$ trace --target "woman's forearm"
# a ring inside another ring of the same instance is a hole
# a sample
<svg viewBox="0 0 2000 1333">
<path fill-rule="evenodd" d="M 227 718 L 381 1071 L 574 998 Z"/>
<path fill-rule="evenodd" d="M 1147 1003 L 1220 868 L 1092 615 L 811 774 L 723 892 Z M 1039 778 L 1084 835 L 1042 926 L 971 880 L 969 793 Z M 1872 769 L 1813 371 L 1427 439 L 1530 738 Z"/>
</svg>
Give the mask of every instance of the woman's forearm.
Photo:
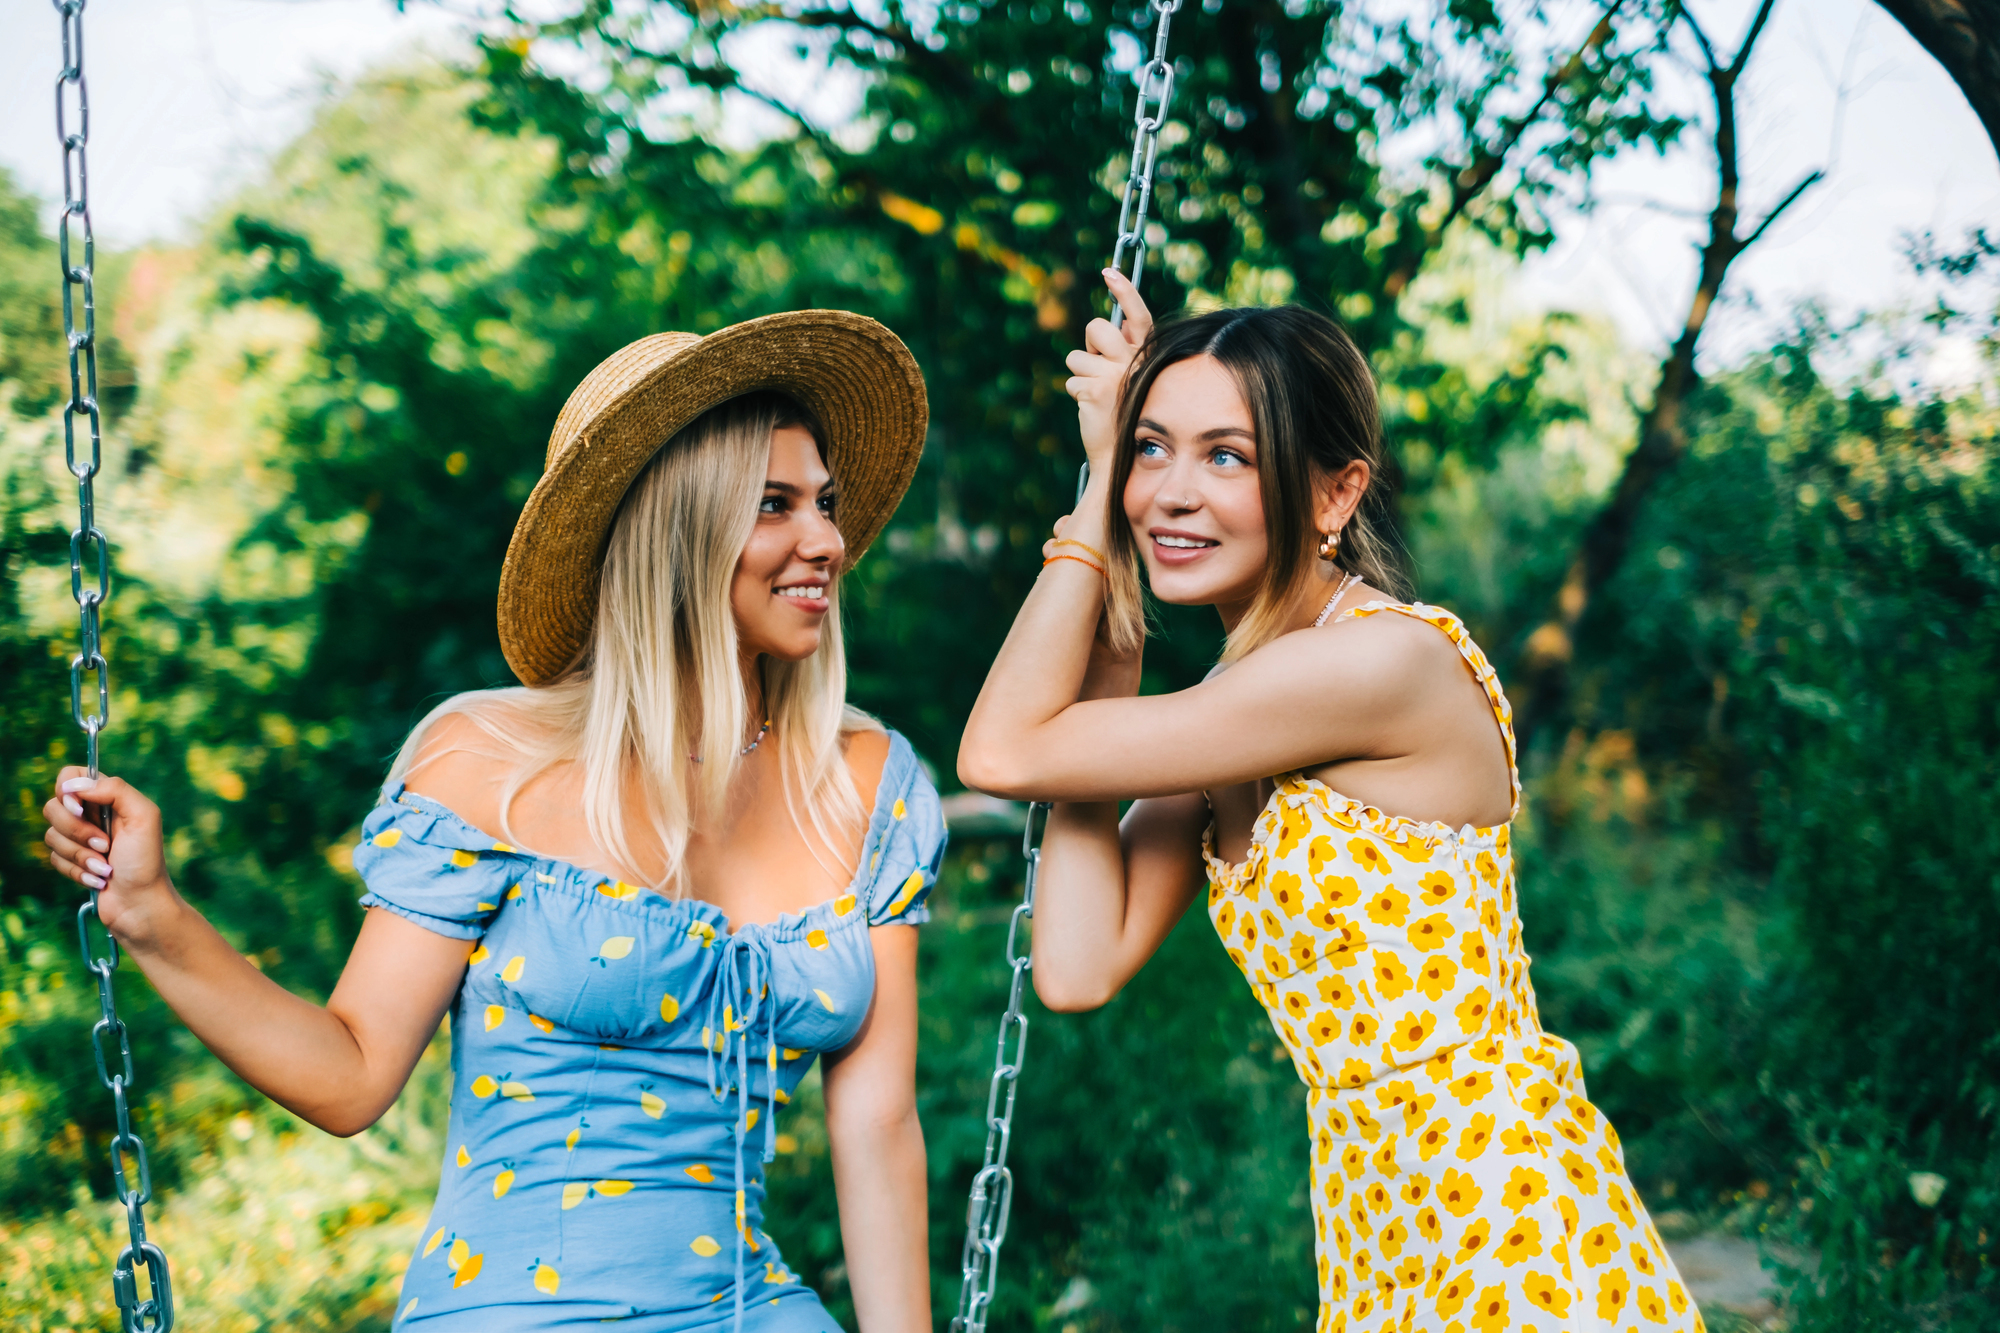
<svg viewBox="0 0 2000 1333">
<path fill-rule="evenodd" d="M 354 1133 L 373 1121 L 387 1104 L 376 1105 L 380 1079 L 371 1078 L 364 1054 L 348 1027 L 334 1014 L 285 990 L 242 957 L 198 911 L 182 900 L 175 911 L 161 912 L 145 939 L 125 947 L 164 1001 L 206 1047 L 248 1083 L 313 1124 L 336 1134 Z"/>
<path fill-rule="evenodd" d="M 829 1114 L 828 1128 L 849 1283 L 861 1333 L 928 1333 L 931 1328 L 926 1149 L 916 1108 L 913 1103 L 903 1113 L 879 1118 L 863 1116 L 849 1122 Z"/>
<path fill-rule="evenodd" d="M 1138 967 L 1125 965 L 1128 892 L 1125 856 L 1120 837 L 1117 804 L 1107 803 L 1058 803 L 1052 808 L 1044 835 L 1036 898 L 1032 977 L 1038 998 L 1053 1011 L 1073 1012 L 1095 1009 L 1113 998 Z"/>
</svg>

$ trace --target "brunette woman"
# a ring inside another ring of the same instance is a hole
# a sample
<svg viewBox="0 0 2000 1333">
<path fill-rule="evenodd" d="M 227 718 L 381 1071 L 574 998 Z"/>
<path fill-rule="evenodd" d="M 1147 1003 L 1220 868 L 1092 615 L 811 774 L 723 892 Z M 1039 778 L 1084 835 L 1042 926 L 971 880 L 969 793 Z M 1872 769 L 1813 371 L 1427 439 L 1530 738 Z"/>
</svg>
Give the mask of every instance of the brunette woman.
<svg viewBox="0 0 2000 1333">
<path fill-rule="evenodd" d="M 989 676 L 965 734 L 958 767 L 968 785 L 1005 796 L 1056 800 L 1044 846 L 1032 964 L 1037 993 L 1056 1010 L 1094 1009 L 1114 998 L 1205 888 L 1209 916 L 1307 1083 L 1322 1330 L 1699 1329 L 1701 1321 L 1627 1177 L 1614 1131 L 1587 1099 L 1576 1049 L 1540 1028 L 1523 948 L 1508 830 L 1520 803 L 1509 708 L 1493 668 L 1451 612 L 1407 600 L 1388 525 L 1375 387 L 1365 359 L 1332 321 L 1299 309 L 1219 310 L 1152 330 L 1136 290 L 1108 272 L 1112 294 L 1132 316 L 1122 332 L 1099 320 L 1069 361 L 1091 476 Z M 1228 636 L 1220 664 L 1200 686 L 1164 696 L 1136 697 L 1143 635 L 1143 582 L 1162 602 L 1215 606 Z"/>
</svg>

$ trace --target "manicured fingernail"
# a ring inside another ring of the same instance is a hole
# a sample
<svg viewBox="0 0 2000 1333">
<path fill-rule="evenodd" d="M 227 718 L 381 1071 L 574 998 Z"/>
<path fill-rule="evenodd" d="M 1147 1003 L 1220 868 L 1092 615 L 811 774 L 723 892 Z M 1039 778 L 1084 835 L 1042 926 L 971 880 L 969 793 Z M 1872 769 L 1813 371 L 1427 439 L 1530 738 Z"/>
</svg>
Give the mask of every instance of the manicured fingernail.
<svg viewBox="0 0 2000 1333">
<path fill-rule="evenodd" d="M 82 817 L 84 812 L 81 803 L 69 796 L 63 796 L 63 805 L 75 816 Z"/>
<path fill-rule="evenodd" d="M 89 887 L 96 890 L 102 890 L 105 886 L 102 880 L 95 876 L 89 874 L 85 874 L 80 877 L 82 882 Z"/>
<path fill-rule="evenodd" d="M 88 840 L 88 845 L 99 852 L 108 852 L 108 841 L 102 838 L 92 838 Z"/>
<path fill-rule="evenodd" d="M 92 857 L 87 859 L 86 864 L 88 869 L 101 876 L 109 876 L 112 872 L 111 867 L 100 859 Z"/>
<path fill-rule="evenodd" d="M 60 790 L 66 793 L 79 791 L 87 789 L 95 785 L 95 781 L 87 777 L 79 777 L 68 780 L 61 784 Z"/>
</svg>

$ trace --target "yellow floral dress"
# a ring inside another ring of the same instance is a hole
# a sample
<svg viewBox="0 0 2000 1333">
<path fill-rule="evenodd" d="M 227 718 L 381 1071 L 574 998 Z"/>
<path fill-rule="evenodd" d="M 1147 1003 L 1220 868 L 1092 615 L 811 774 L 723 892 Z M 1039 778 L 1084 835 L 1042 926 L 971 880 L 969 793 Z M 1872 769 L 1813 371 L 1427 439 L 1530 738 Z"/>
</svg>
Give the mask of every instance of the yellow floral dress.
<svg viewBox="0 0 2000 1333">
<path fill-rule="evenodd" d="M 1256 823 L 1247 859 L 1234 866 L 1217 859 L 1209 830 L 1209 914 L 1221 940 L 1263 1004 L 1308 1090 L 1321 1333 L 1344 1330 L 1500 1333 L 1510 1330 L 1702 1330 L 1702 1321 L 1626 1174 L 1616 1132 L 1587 1098 L 1576 1048 L 1541 1029 L 1518 914 L 1508 826 L 1456 829 L 1384 814 L 1297 773 L 1285 775 Z M 1509 707 L 1493 670 L 1458 618 L 1437 607 L 1370 602 L 1340 619 L 1395 612 L 1429 623 L 1451 638 L 1489 698 L 1506 745 L 1517 813 L 1520 793 Z"/>
</svg>

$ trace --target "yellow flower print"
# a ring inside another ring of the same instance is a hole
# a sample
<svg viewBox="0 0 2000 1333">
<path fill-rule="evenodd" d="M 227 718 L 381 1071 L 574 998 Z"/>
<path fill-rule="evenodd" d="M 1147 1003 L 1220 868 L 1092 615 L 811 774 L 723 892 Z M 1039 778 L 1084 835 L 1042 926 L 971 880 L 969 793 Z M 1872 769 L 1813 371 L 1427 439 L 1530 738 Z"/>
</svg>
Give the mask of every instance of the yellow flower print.
<svg viewBox="0 0 2000 1333">
<path fill-rule="evenodd" d="M 1405 836 L 1392 841 L 1390 845 L 1397 854 L 1407 861 L 1421 864 L 1429 861 L 1432 857 L 1434 850 L 1432 843 L 1426 839 L 1412 836 Z"/>
<path fill-rule="evenodd" d="M 1293 968 L 1286 956 L 1280 953 L 1270 945 L 1266 945 L 1262 952 L 1262 959 L 1266 973 L 1271 976 L 1282 977 L 1289 976 Z"/>
<path fill-rule="evenodd" d="M 1259 938 L 1259 931 L 1253 914 L 1245 910 L 1240 924 L 1238 935 L 1244 946 L 1246 951 L 1255 947 Z"/>
<path fill-rule="evenodd" d="M 1482 1289 L 1471 1319 L 1471 1327 L 1481 1333 L 1506 1333 L 1514 1327 L 1509 1314 L 1509 1306 L 1504 1285 L 1492 1285 Z"/>
<path fill-rule="evenodd" d="M 1503 1129 L 1500 1136 L 1503 1152 L 1508 1155 L 1528 1154 L 1539 1155 L 1540 1146 L 1528 1124 L 1523 1121 Z"/>
<path fill-rule="evenodd" d="M 1653 1256 L 1646 1246 L 1633 1242 L 1627 1248 L 1627 1252 L 1636 1271 L 1643 1276 L 1650 1277 L 1656 1274 L 1656 1264 Z"/>
<path fill-rule="evenodd" d="M 1397 1265 L 1393 1275 L 1397 1286 L 1403 1288 L 1414 1288 L 1422 1285 L 1426 1275 L 1424 1263 L 1420 1257 L 1413 1255 L 1405 1258 Z"/>
<path fill-rule="evenodd" d="M 1413 1206 L 1421 1205 L 1428 1196 L 1430 1185 L 1429 1179 L 1422 1174 L 1412 1173 L 1405 1181 L 1399 1192 L 1399 1198 L 1407 1205 Z"/>
<path fill-rule="evenodd" d="M 1236 916 L 1236 908 L 1233 901 L 1225 900 L 1216 908 L 1213 918 L 1213 922 L 1219 936 L 1227 937 L 1233 932 Z"/>
<path fill-rule="evenodd" d="M 1473 1059 L 1486 1063 L 1499 1063 L 1504 1057 L 1504 1050 L 1497 1038 L 1490 1038 L 1472 1044 L 1468 1049 Z"/>
<path fill-rule="evenodd" d="M 1304 907 L 1303 882 L 1297 874 L 1283 870 L 1274 870 L 1268 880 L 1275 906 L 1286 915 L 1297 915 Z"/>
<path fill-rule="evenodd" d="M 1485 1218 L 1476 1218 L 1460 1236 L 1458 1248 L 1454 1256 L 1453 1263 L 1464 1263 L 1483 1253 L 1490 1247 L 1491 1235 L 1491 1222 Z"/>
<path fill-rule="evenodd" d="M 1689 1299 L 1685 1290 L 1678 1281 L 1668 1281 L 1668 1298 L 1669 1306 L 1675 1314 L 1682 1314 L 1687 1311 L 1689 1304 Z"/>
<path fill-rule="evenodd" d="M 1634 1294 L 1633 1303 L 1644 1318 L 1653 1323 L 1664 1324 L 1666 1320 L 1666 1309 L 1657 1290 L 1649 1286 L 1639 1286 Z"/>
<path fill-rule="evenodd" d="M 1447 941 L 1456 931 L 1444 913 L 1432 913 L 1411 924 L 1406 933 L 1411 945 L 1420 951 L 1428 952 L 1442 949 Z"/>
<path fill-rule="evenodd" d="M 1427 905 L 1440 906 L 1450 901 L 1455 895 L 1458 886 L 1450 873 L 1444 870 L 1434 870 L 1424 875 L 1419 882 L 1419 898 Z"/>
<path fill-rule="evenodd" d="M 1344 1031 L 1345 1024 L 1342 1018 L 1330 1011 L 1322 1010 L 1315 1014 L 1307 1024 L 1307 1035 L 1313 1043 L 1323 1045 L 1338 1040 Z"/>
<path fill-rule="evenodd" d="M 1399 998 L 1411 988 L 1411 980 L 1407 969 L 1398 956 L 1391 952 L 1377 951 L 1372 954 L 1371 978 L 1377 994 L 1383 999 L 1392 1001 Z"/>
<path fill-rule="evenodd" d="M 1295 991 L 1287 991 L 1283 997 L 1282 1004 L 1288 1016 L 1293 1019 L 1303 1019 L 1309 1010 L 1310 1002 L 1303 994 Z"/>
<path fill-rule="evenodd" d="M 1530 1270 L 1523 1279 L 1523 1291 L 1532 1304 L 1556 1318 L 1566 1320 L 1572 1297 L 1558 1278 L 1551 1274 L 1546 1274 Z"/>
<path fill-rule="evenodd" d="M 1331 1159 L 1334 1143 L 1333 1134 L 1323 1125 L 1316 1130 L 1315 1137 L 1316 1157 L 1319 1164 L 1324 1165 Z M 1338 1202 L 1337 1198 L 1330 1202 Z"/>
<path fill-rule="evenodd" d="M 1489 885 L 1497 885 L 1500 877 L 1498 861 L 1490 851 L 1481 850 L 1474 859 L 1475 868 L 1482 879 Z"/>
<path fill-rule="evenodd" d="M 1327 1277 L 1322 1284 L 1328 1291 L 1332 1299 L 1338 1301 L 1346 1299 L 1347 1289 L 1347 1273 L 1345 1267 L 1334 1269 L 1329 1266 L 1330 1270 Z"/>
<path fill-rule="evenodd" d="M 1498 906 L 1490 900 L 1482 906 L 1480 922 L 1483 932 L 1490 936 L 1497 936 L 1501 929 L 1501 923 Z"/>
<path fill-rule="evenodd" d="M 1353 907 L 1361 901 L 1362 891 L 1356 878 L 1350 876 L 1327 875 L 1315 877 L 1315 882 L 1319 895 L 1319 900 L 1316 910 L 1329 913 L 1341 909 Z"/>
<path fill-rule="evenodd" d="M 1359 1046 L 1366 1047 L 1372 1044 L 1379 1030 L 1379 1021 L 1372 1013 L 1356 1013 L 1350 1022 L 1349 1028 L 1351 1039 Z"/>
<path fill-rule="evenodd" d="M 1392 1045 L 1399 1051 L 1408 1053 L 1416 1051 L 1429 1041 L 1436 1028 L 1436 1018 L 1429 1010 L 1405 1017 L 1399 1021 L 1391 1037 Z"/>
<path fill-rule="evenodd" d="M 1385 1139 L 1379 1148 L 1373 1153 L 1372 1160 L 1375 1169 L 1385 1178 L 1392 1179 L 1401 1172 L 1396 1156 L 1397 1136 L 1392 1134 Z"/>
<path fill-rule="evenodd" d="M 1397 1219 L 1390 1222 L 1380 1233 L 1377 1243 L 1384 1259 L 1393 1260 L 1398 1257 L 1409 1239 L 1409 1231 L 1401 1220 Z M 1421 1280 L 1421 1261 L 1416 1261 L 1418 1265 L 1418 1279 Z"/>
<path fill-rule="evenodd" d="M 1397 1080 L 1388 1083 L 1376 1092 L 1378 1104 L 1384 1111 L 1392 1111 L 1401 1106 L 1407 1128 L 1421 1122 L 1422 1117 L 1437 1101 L 1434 1093 L 1418 1093 L 1414 1083 L 1408 1080 Z"/>
<path fill-rule="evenodd" d="M 1537 1082 L 1527 1090 L 1524 1100 L 1529 1111 L 1538 1118 L 1545 1118 L 1549 1111 L 1561 1104 L 1561 1094 L 1554 1085 L 1545 1079 Z"/>
<path fill-rule="evenodd" d="M 1440 1319 L 1449 1319 L 1460 1311 L 1472 1294 L 1473 1282 L 1471 1275 L 1461 1273 L 1440 1284 L 1436 1296 L 1436 1312 Z"/>
<path fill-rule="evenodd" d="M 1400 927 L 1406 922 L 1409 900 L 1407 896 L 1393 887 L 1383 887 L 1372 894 L 1367 902 L 1366 911 L 1370 919 L 1380 925 Z"/>
<path fill-rule="evenodd" d="M 1518 1218 L 1505 1231 L 1498 1250 L 1499 1259 L 1503 1265 L 1512 1266 L 1543 1253 L 1543 1249 L 1539 1224 L 1533 1217 Z"/>
<path fill-rule="evenodd" d="M 1579 1244 L 1581 1255 L 1586 1265 L 1594 1268 L 1602 1265 L 1616 1257 L 1619 1246 L 1617 1229 L 1612 1223 L 1606 1223 L 1593 1228 L 1584 1234 Z"/>
<path fill-rule="evenodd" d="M 1485 987 L 1477 987 L 1453 1009 L 1461 1033 L 1470 1036 L 1483 1031 L 1488 1021 L 1491 998 Z"/>
<path fill-rule="evenodd" d="M 1358 1180 L 1365 1174 L 1367 1165 L 1367 1154 L 1359 1145 L 1351 1144 L 1342 1152 L 1341 1161 L 1343 1169 L 1350 1179 Z"/>
<path fill-rule="evenodd" d="M 1391 866 L 1386 855 L 1374 841 L 1365 837 L 1358 837 L 1348 840 L 1347 851 L 1354 864 L 1365 872 L 1387 874 L 1391 872 Z"/>
<path fill-rule="evenodd" d="M 1473 1160 L 1483 1154 L 1491 1140 L 1495 1121 L 1491 1114 L 1480 1113 L 1473 1116 L 1470 1124 L 1461 1131 L 1459 1145 L 1455 1154 L 1462 1160 Z"/>
<path fill-rule="evenodd" d="M 1606 1145 L 1600 1145 L 1596 1153 L 1597 1161 L 1607 1174 L 1614 1175 L 1620 1171 L 1621 1167 L 1617 1155 Z"/>
<path fill-rule="evenodd" d="M 1325 1109 L 1325 1117 L 1327 1126 L 1333 1134 L 1343 1137 L 1348 1133 L 1348 1122 L 1346 1118 L 1336 1106 L 1330 1105 Z"/>
<path fill-rule="evenodd" d="M 1335 1007 L 1344 1009 L 1352 1007 L 1355 997 L 1351 985 L 1342 978 L 1335 976 L 1320 977 L 1317 982 L 1317 989 L 1320 999 L 1324 1002 Z"/>
<path fill-rule="evenodd" d="M 1353 1238 L 1345 1223 L 1339 1217 L 1333 1217 L 1330 1227 L 1335 1242 L 1344 1264 L 1349 1260 Z M 1343 1282 L 1345 1278 L 1345 1268 L 1337 1270 Z"/>
<path fill-rule="evenodd" d="M 1436 957 L 1425 960 L 1416 975 L 1415 983 L 1419 991 L 1433 1002 L 1440 1001 L 1456 982 L 1457 965 L 1447 958 Z"/>
<path fill-rule="evenodd" d="M 1372 1272 L 1373 1264 L 1373 1255 L 1367 1248 L 1361 1248 L 1356 1251 L 1350 1263 L 1351 1268 L 1355 1277 L 1364 1282 L 1368 1280 Z"/>
<path fill-rule="evenodd" d="M 1503 857 L 1508 854 L 1510 846 L 1510 832 L 1508 827 L 1503 825 L 1496 832 L 1494 850 L 1496 854 Z"/>
<path fill-rule="evenodd" d="M 1567 1195 L 1560 1195 L 1557 1199 L 1558 1208 L 1564 1224 L 1564 1233 L 1566 1238 L 1574 1238 L 1577 1233 L 1580 1217 L 1576 1206 Z"/>
<path fill-rule="evenodd" d="M 1606 1193 L 1607 1201 L 1616 1216 L 1628 1228 L 1636 1225 L 1636 1218 L 1626 1191 L 1616 1181 L 1608 1184 Z"/>
<path fill-rule="evenodd" d="M 1258 914 L 1265 935 L 1274 942 L 1283 938 L 1285 931 L 1285 924 L 1283 920 L 1266 908 Z"/>
<path fill-rule="evenodd" d="M 1337 855 L 1331 839 L 1324 835 L 1318 835 L 1311 839 L 1307 847 L 1307 861 L 1309 873 L 1316 881 L 1326 866 L 1333 862 Z"/>
<path fill-rule="evenodd" d="M 1560 1159 L 1566 1175 L 1574 1188 L 1583 1195 L 1592 1196 L 1598 1192 L 1598 1172 L 1575 1151 L 1565 1151 Z"/>
<path fill-rule="evenodd" d="M 1583 1146 L 1587 1141 L 1587 1137 L 1583 1130 L 1574 1121 L 1567 1118 L 1560 1118 L 1556 1124 L 1555 1133 L 1574 1145 Z"/>
<path fill-rule="evenodd" d="M 1428 1161 L 1449 1144 L 1450 1132 L 1449 1120 L 1441 1117 L 1435 1120 L 1418 1135 L 1416 1140 L 1420 1157 L 1423 1161 Z"/>
<path fill-rule="evenodd" d="M 1354 1318 L 1358 1321 L 1367 1318 L 1374 1310 L 1374 1299 L 1372 1294 L 1364 1291 L 1356 1296 L 1351 1309 Z"/>
<path fill-rule="evenodd" d="M 1570 1114 L 1586 1132 L 1594 1129 L 1597 1121 L 1597 1112 L 1595 1107 L 1583 1097 L 1570 1097 L 1565 1104 Z"/>
<path fill-rule="evenodd" d="M 1492 1076 L 1484 1071 L 1472 1071 L 1455 1079 L 1447 1086 L 1462 1106 L 1469 1106 L 1492 1091 Z M 1491 1128 L 1492 1118 L 1488 1116 L 1483 1117 Z"/>
<path fill-rule="evenodd" d="M 1369 1185 L 1363 1192 L 1362 1197 L 1371 1211 L 1379 1215 L 1388 1211 L 1394 1203 L 1394 1195 L 1382 1182 L 1376 1182 Z"/>
<path fill-rule="evenodd" d="M 1442 1231 L 1441 1219 L 1435 1207 L 1426 1206 L 1418 1210 L 1414 1219 L 1419 1233 L 1427 1240 L 1434 1242 L 1440 1239 Z"/>
<path fill-rule="evenodd" d="M 1454 1053 L 1453 1048 L 1447 1046 L 1426 1061 L 1423 1068 L 1424 1074 L 1436 1083 L 1449 1082 L 1453 1075 Z"/>
<path fill-rule="evenodd" d="M 1311 827 L 1310 817 L 1306 810 L 1287 804 L 1280 805 L 1280 824 L 1276 855 L 1280 859 L 1288 858 L 1297 847 Z"/>
<path fill-rule="evenodd" d="M 1349 1105 L 1358 1129 L 1367 1140 L 1372 1143 L 1380 1137 L 1381 1131 L 1380 1123 L 1372 1116 L 1365 1102 L 1357 1099 L 1350 1101 Z"/>
<path fill-rule="evenodd" d="M 1490 955 L 1486 937 L 1478 932 L 1466 931 L 1460 937 L 1460 960 L 1462 965 L 1481 975 L 1487 975 L 1490 970 Z"/>
<path fill-rule="evenodd" d="M 1317 955 L 1316 940 L 1304 933 L 1293 933 L 1288 948 L 1292 965 L 1297 969 L 1304 970 L 1312 967 Z"/>
<path fill-rule="evenodd" d="M 1600 1277 L 1598 1287 L 1597 1312 L 1600 1319 L 1614 1322 L 1621 1315 L 1630 1295 L 1630 1279 L 1621 1269 L 1613 1268 Z"/>
<path fill-rule="evenodd" d="M 1372 1067 L 1367 1063 L 1358 1059 L 1350 1058 L 1344 1061 L 1338 1082 L 1342 1087 L 1358 1088 L 1366 1085 L 1372 1077 Z"/>
<path fill-rule="evenodd" d="M 1364 938 L 1360 933 L 1344 923 L 1337 938 L 1324 944 L 1323 956 L 1326 963 L 1334 968 L 1345 969 L 1353 966 L 1362 960 Z"/>
<path fill-rule="evenodd" d="M 1541 1172 L 1531 1168 L 1518 1166 L 1513 1168 L 1501 1199 L 1505 1205 L 1518 1213 L 1521 1209 L 1542 1199 L 1548 1192 L 1547 1177 Z"/>
</svg>

